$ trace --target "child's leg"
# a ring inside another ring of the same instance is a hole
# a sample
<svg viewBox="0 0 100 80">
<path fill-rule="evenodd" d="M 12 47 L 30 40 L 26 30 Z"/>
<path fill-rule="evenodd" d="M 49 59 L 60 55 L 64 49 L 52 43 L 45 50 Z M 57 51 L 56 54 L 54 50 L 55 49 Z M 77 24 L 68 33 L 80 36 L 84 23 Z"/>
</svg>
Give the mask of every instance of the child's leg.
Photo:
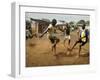
<svg viewBox="0 0 100 80">
<path fill-rule="evenodd" d="M 56 56 L 56 42 L 54 45 L 54 53 Z"/>
<path fill-rule="evenodd" d="M 54 53 L 56 56 L 56 46 L 59 41 L 59 39 L 57 37 L 54 41 L 53 48 Z"/>
<path fill-rule="evenodd" d="M 70 40 L 69 38 L 68 45 L 70 45 Z"/>
<path fill-rule="evenodd" d="M 52 46 L 52 52 L 53 50 L 53 44 Z"/>
<path fill-rule="evenodd" d="M 78 41 L 76 41 L 76 42 L 71 49 L 71 52 L 75 46 L 80 42 Z"/>
<path fill-rule="evenodd" d="M 79 57 L 80 55 L 82 45 L 83 46 L 88 42 L 82 42 L 79 47 Z"/>
<path fill-rule="evenodd" d="M 65 38 L 64 40 L 64 44 L 63 42 L 64 46 L 67 46 L 65 45 L 67 38 Z"/>
<path fill-rule="evenodd" d="M 64 45 L 65 43 L 65 42 L 68 38 L 67 46 L 67 49 L 71 48 L 70 47 L 70 36 L 66 36 L 65 40 L 64 39 Z"/>
<path fill-rule="evenodd" d="M 69 42 L 68 40 L 68 45 L 70 45 L 70 36 L 69 34 L 68 38 Z"/>
<path fill-rule="evenodd" d="M 56 52 L 56 43 L 57 45 L 56 41 L 56 39 L 52 45 L 52 50 L 55 56 Z"/>
<path fill-rule="evenodd" d="M 67 39 L 65 37 L 64 41 L 64 45 Z"/>
<path fill-rule="evenodd" d="M 70 49 L 70 38 L 68 41 L 68 47 L 66 48 Z"/>
<path fill-rule="evenodd" d="M 52 47 L 51 48 L 53 52 L 54 50 L 54 39 L 51 37 L 49 37 L 49 39 L 52 45 Z"/>
<path fill-rule="evenodd" d="M 67 55 L 71 54 L 70 51 L 70 39 L 68 39 L 67 43 L 66 52 L 67 50 Z"/>
<path fill-rule="evenodd" d="M 79 51 L 78 58 L 80 55 L 82 45 L 80 43 L 79 47 Z"/>
</svg>

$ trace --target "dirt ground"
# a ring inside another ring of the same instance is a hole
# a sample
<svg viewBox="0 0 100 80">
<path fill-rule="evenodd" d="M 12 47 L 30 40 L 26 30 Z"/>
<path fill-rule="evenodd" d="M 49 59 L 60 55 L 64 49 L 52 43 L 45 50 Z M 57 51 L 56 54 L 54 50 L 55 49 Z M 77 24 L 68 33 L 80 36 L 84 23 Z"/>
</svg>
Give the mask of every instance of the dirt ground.
<svg viewBox="0 0 100 80">
<path fill-rule="evenodd" d="M 76 57 L 78 53 L 79 47 L 79 45 L 76 46 L 71 53 L 71 54 L 68 55 L 69 51 L 68 52 L 66 48 L 63 44 L 64 37 L 60 34 L 62 33 L 58 34 L 59 39 L 60 37 L 60 41 L 57 45 L 57 54 L 55 57 L 51 49 L 51 44 L 49 40 L 48 40 L 46 35 L 45 34 L 42 38 L 38 38 L 34 37 L 31 39 L 26 40 L 26 67 L 30 67 L 43 66 L 50 66 L 65 65 L 69 65 L 84 64 L 89 64 L 89 42 L 84 46 L 82 48 L 80 56 L 81 55 L 79 58 Z M 74 32 L 71 32 L 71 48 L 77 39 L 77 35 L 76 37 L 77 34 L 76 31 L 72 31 Z M 67 47 L 67 44 L 66 45 Z"/>
</svg>

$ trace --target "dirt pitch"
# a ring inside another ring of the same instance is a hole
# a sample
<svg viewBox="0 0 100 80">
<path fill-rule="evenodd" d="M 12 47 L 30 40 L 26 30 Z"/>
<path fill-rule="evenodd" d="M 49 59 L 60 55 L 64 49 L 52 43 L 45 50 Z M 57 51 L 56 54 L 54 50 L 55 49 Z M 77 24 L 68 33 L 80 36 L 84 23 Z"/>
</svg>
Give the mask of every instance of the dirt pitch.
<svg viewBox="0 0 100 80">
<path fill-rule="evenodd" d="M 79 47 L 79 45 L 78 45 L 73 49 L 72 54 L 67 55 L 68 52 L 64 46 L 63 43 L 64 37 L 59 34 L 58 33 L 60 40 L 60 41 L 57 45 L 57 56 L 54 56 L 54 55 L 51 50 L 51 44 L 49 40 L 47 39 L 46 35 L 41 38 L 38 38 L 34 37 L 31 39 L 26 40 L 26 67 L 30 67 L 43 66 L 50 66 L 65 65 L 69 65 L 84 64 L 89 64 L 89 42 L 84 46 L 82 48 L 81 52 L 81 56 L 78 58 L 76 57 L 78 53 Z M 74 32 L 71 32 L 71 48 L 77 39 L 77 35 L 76 37 L 77 34 L 76 31 L 72 31 Z"/>
</svg>

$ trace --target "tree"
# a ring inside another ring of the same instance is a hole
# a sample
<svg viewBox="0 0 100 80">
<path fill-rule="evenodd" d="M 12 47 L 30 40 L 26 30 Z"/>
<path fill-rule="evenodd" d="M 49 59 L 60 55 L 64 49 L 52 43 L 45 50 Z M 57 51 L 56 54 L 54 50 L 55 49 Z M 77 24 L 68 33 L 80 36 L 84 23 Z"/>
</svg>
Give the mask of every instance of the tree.
<svg viewBox="0 0 100 80">
<path fill-rule="evenodd" d="M 82 24 L 86 24 L 85 20 L 79 20 L 76 25 L 78 27 L 84 25 Z"/>
<path fill-rule="evenodd" d="M 70 26 L 74 28 L 75 27 L 75 23 L 76 22 L 72 21 L 68 23 L 70 24 Z"/>
<path fill-rule="evenodd" d="M 85 24 L 85 20 L 80 20 L 76 23 L 79 24 Z"/>
<path fill-rule="evenodd" d="M 86 21 L 86 25 L 89 26 L 90 25 L 90 21 L 88 21 L 90 20 Z"/>
<path fill-rule="evenodd" d="M 59 20 L 59 22 L 64 23 L 66 22 L 63 20 Z"/>
</svg>

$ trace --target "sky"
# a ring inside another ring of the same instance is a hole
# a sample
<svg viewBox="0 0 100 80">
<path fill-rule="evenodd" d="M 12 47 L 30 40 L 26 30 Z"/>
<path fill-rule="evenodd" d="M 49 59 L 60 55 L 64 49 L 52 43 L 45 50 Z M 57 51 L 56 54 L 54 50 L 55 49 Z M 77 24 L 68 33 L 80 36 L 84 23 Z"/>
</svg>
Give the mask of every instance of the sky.
<svg viewBox="0 0 100 80">
<path fill-rule="evenodd" d="M 39 19 L 41 19 L 46 18 L 44 19 L 49 19 L 50 21 L 55 18 L 56 19 L 57 19 L 58 24 L 59 22 L 59 20 L 63 20 L 67 22 L 73 21 L 76 22 L 80 20 L 86 20 L 84 21 L 90 20 L 90 16 L 88 15 L 80 14 L 82 15 L 78 14 L 57 14 L 43 13 L 38 13 L 30 12 L 26 12 L 25 14 L 25 18 L 26 20 L 30 20 L 30 18 Z"/>
</svg>

